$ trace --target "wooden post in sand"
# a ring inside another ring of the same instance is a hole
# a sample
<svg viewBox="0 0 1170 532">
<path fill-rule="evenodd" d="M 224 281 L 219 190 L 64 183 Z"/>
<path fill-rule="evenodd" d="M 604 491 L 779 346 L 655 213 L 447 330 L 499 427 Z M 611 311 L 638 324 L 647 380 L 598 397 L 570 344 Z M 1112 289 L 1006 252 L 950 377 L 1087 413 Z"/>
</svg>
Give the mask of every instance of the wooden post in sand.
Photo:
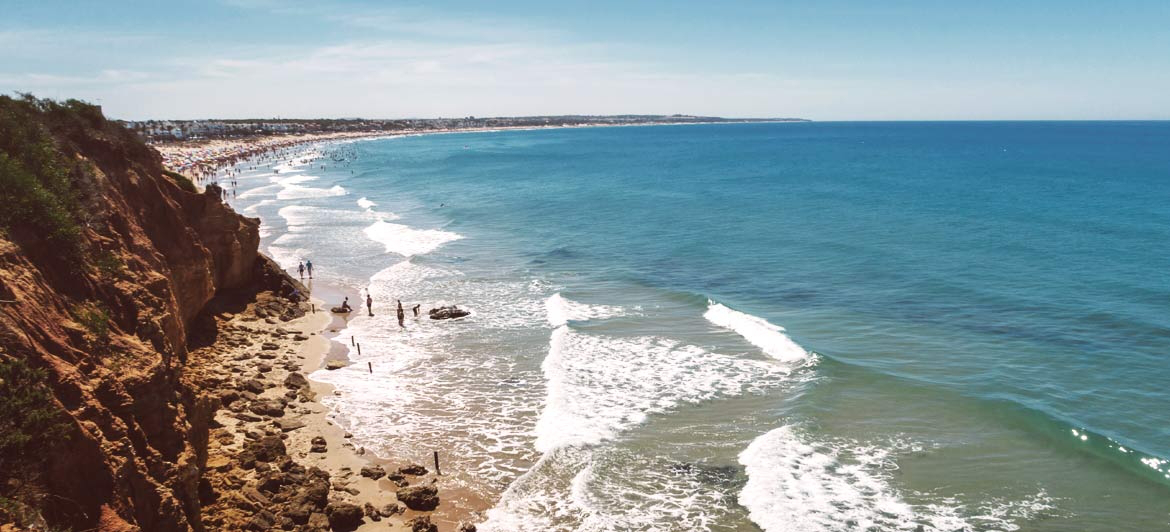
<svg viewBox="0 0 1170 532">
<path fill-rule="evenodd" d="M 439 465 L 439 455 L 438 451 L 434 451 L 433 453 L 436 475 L 442 476 L 441 471 Z"/>
<path fill-rule="evenodd" d="M 360 343 L 357 343 L 356 345 L 357 351 L 357 353 L 360 357 L 361 353 Z"/>
<path fill-rule="evenodd" d="M 355 339 L 352 335 L 351 337 L 351 346 L 356 345 L 355 343 Z"/>
<path fill-rule="evenodd" d="M 316 314 L 315 304 L 311 304 L 312 313 Z"/>
</svg>

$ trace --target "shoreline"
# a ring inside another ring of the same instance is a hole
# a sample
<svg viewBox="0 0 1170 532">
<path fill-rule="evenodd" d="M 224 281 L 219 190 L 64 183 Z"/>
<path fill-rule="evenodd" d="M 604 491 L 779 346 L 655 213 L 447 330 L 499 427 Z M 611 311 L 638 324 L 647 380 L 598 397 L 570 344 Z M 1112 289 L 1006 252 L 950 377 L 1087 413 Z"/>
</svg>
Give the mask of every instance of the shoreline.
<svg viewBox="0 0 1170 532">
<path fill-rule="evenodd" d="M 800 121 L 784 120 L 757 120 L 753 121 L 689 122 L 652 122 L 632 124 L 597 124 L 538 126 L 511 126 L 400 131 L 378 131 L 315 133 L 294 136 L 280 135 L 262 135 L 233 139 L 208 139 L 158 142 L 150 145 L 162 156 L 164 165 L 168 170 L 180 173 L 194 172 L 198 176 L 214 176 L 223 168 L 252 158 L 279 150 L 332 141 L 351 141 L 447 134 L 597 128 L 746 124 L 781 123 L 805 123 Z"/>
<path fill-rule="evenodd" d="M 352 470 L 357 471 L 366 466 L 381 466 L 388 472 L 413 464 L 403 457 L 384 456 L 349 443 L 346 428 L 329 417 L 333 410 L 321 401 L 322 396 L 342 394 L 331 384 L 314 380 L 311 374 L 321 370 L 327 370 L 327 364 L 332 361 L 342 362 L 346 367 L 355 364 L 349 357 L 350 347 L 344 345 L 341 333 L 348 325 L 350 316 L 360 316 L 361 306 L 357 307 L 351 315 L 334 314 L 326 310 L 336 303 L 321 298 L 331 295 L 343 298 L 351 288 L 332 282 L 324 282 L 313 288 L 311 300 L 318 308 L 318 313 L 326 316 L 317 334 L 328 342 L 306 357 L 302 370 L 316 396 L 314 403 L 322 408 L 320 416 L 326 431 L 332 433 L 331 441 L 338 436 L 345 440 L 338 460 L 349 464 Z M 441 474 L 435 475 L 432 469 L 433 463 L 422 459 L 417 463 L 429 470 L 425 478 L 438 488 L 440 504 L 429 516 L 440 530 L 475 530 L 462 527 L 466 524 L 473 526 L 483 519 L 483 513 L 491 507 L 491 502 L 475 499 L 474 502 L 484 506 L 483 510 L 468 509 L 463 505 L 451 505 L 452 501 L 469 502 L 469 494 L 459 486 L 443 482 L 448 478 Z M 378 491 L 375 495 L 393 494 L 397 487 L 389 480 L 383 479 L 375 483 L 366 482 L 358 486 L 364 495 L 371 484 L 375 484 Z M 427 450 L 440 452 L 440 468 L 442 468 L 442 457 L 449 449 L 438 448 Z M 422 514 L 407 510 L 406 518 Z M 357 529 L 361 532 L 372 526 L 368 523 Z"/>
<path fill-rule="evenodd" d="M 300 408 L 288 408 L 289 416 L 277 419 L 242 420 L 237 416 L 221 425 L 268 432 L 274 425 L 285 441 L 289 455 L 305 466 L 319 468 L 330 474 L 332 494 L 341 494 L 345 501 L 367 509 L 365 520 L 356 530 L 409 530 L 411 518 L 423 517 L 443 531 L 472 532 L 494 504 L 449 477 L 434 474 L 430 452 L 439 451 L 441 468 L 450 449 L 438 444 L 412 456 L 382 456 L 354 444 L 345 426 L 332 418 L 335 410 L 322 401 L 324 397 L 342 394 L 334 385 L 311 378 L 315 372 L 349 366 L 355 363 L 350 357 L 350 348 L 339 338 L 351 318 L 361 314 L 339 315 L 328 310 L 346 296 L 360 302 L 360 288 L 322 279 L 311 281 L 301 280 L 309 300 L 300 304 L 305 315 L 283 325 L 285 329 L 294 331 L 299 339 L 288 360 L 297 367 L 288 371 L 303 376 L 308 399 Z M 398 474 L 398 485 L 388 477 L 415 463 L 426 468 L 426 475 L 404 477 L 410 486 L 433 485 L 438 491 L 439 506 L 431 511 L 415 511 L 405 508 L 373 521 L 370 510 L 399 504 L 396 492 L 404 484 Z M 379 134 L 316 137 L 254 147 L 247 143 L 241 143 L 244 155 L 233 163 L 253 161 L 281 150 L 312 149 L 312 145 L 341 140 L 362 140 L 388 136 Z M 237 370 L 242 353 L 217 343 L 210 348 L 223 351 L 209 356 L 210 363 Z M 280 371 L 272 371 L 254 376 L 265 387 L 283 391 Z M 262 248 L 259 253 L 269 258 L 291 279 L 298 279 L 297 271 L 282 266 Z M 313 452 L 313 439 L 319 437 L 325 440 L 325 452 Z M 390 475 L 371 478 L 363 474 L 367 469 L 384 471 Z M 467 131 L 433 131 L 396 136 L 461 133 Z M 224 323 L 230 328 L 239 326 L 238 315 Z M 233 417 L 227 408 L 222 408 L 215 415 Z M 271 335 L 271 326 L 253 336 Z M 277 395 L 262 393 L 258 399 L 274 399 Z M 284 429 L 280 424 L 291 420 L 293 429 Z M 328 367 L 331 362 L 339 362 L 338 367 Z M 469 132 L 486 132 L 490 130 L 476 129 Z"/>
<path fill-rule="evenodd" d="M 290 303 L 263 291 L 250 301 L 222 305 L 208 314 L 217 323 L 214 342 L 193 350 L 186 378 L 200 388 L 217 390 L 219 404 L 209 412 L 208 450 L 204 468 L 210 501 L 203 508 L 204 525 L 211 529 L 266 529 L 300 525 L 309 530 L 403 531 L 432 529 L 471 531 L 478 516 L 458 512 L 450 502 L 458 493 L 427 465 L 424 474 L 402 472 L 413 464 L 398 457 L 381 457 L 354 445 L 344 427 L 330 419 L 331 409 L 322 402 L 323 397 L 340 393 L 331 385 L 308 378 L 311 374 L 326 367 L 327 360 L 345 359 L 343 346 L 335 338 L 345 321 L 326 310 L 328 303 L 317 295 L 302 303 Z M 411 510 L 397 497 L 400 487 L 437 487 L 439 506 L 432 510 Z M 353 526 L 333 523 L 346 511 L 361 520 Z M 305 495 L 317 489 L 317 495 Z"/>
</svg>

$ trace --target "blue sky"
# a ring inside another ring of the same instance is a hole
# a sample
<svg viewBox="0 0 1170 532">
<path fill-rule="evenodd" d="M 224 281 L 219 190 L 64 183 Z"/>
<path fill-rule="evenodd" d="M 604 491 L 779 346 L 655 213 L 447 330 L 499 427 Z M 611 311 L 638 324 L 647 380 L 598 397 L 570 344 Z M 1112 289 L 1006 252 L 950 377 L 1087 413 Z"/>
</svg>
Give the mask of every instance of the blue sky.
<svg viewBox="0 0 1170 532">
<path fill-rule="evenodd" d="M 424 2 L 225 0 L 159 2 L 0 0 L 0 92 L 30 91 L 40 96 L 81 98 L 102 103 L 108 114 L 126 119 L 222 117 L 408 117 L 558 114 L 681 113 L 729 116 L 796 116 L 822 120 L 953 119 L 1170 119 L 1170 1 L 985 1 L 964 3 L 939 1 L 547 2 Z"/>
</svg>

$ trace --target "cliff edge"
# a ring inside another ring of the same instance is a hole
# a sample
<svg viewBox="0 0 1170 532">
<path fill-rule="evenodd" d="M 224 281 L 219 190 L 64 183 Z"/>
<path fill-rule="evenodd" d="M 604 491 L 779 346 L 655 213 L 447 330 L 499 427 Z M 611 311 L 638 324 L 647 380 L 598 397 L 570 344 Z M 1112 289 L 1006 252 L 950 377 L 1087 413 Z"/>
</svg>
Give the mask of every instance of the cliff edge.
<svg viewBox="0 0 1170 532">
<path fill-rule="evenodd" d="M 45 529 L 178 531 L 200 529 L 200 486 L 206 459 L 207 426 L 219 402 L 216 394 L 183 383 L 190 331 L 213 297 L 253 293 L 260 288 L 275 288 L 291 298 L 300 298 L 279 269 L 257 252 L 259 220 L 240 216 L 220 201 L 216 189 L 199 194 L 184 177 L 164 171 L 159 154 L 122 127 L 105 119 L 98 107 L 72 100 L 64 102 L 0 96 L 0 522 Z"/>
</svg>

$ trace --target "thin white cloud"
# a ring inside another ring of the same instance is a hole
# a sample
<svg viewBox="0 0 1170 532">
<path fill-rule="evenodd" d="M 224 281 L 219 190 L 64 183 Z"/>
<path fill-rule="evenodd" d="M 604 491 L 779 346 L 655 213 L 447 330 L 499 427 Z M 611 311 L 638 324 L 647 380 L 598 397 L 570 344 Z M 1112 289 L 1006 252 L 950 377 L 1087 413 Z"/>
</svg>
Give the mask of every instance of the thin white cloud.
<svg viewBox="0 0 1170 532">
<path fill-rule="evenodd" d="M 65 86 L 116 85 L 146 81 L 151 78 L 150 73 L 127 70 L 107 69 L 90 76 L 63 75 L 44 73 L 29 73 L 10 75 L 0 75 L 0 84 L 25 87 L 32 89 Z"/>
</svg>

